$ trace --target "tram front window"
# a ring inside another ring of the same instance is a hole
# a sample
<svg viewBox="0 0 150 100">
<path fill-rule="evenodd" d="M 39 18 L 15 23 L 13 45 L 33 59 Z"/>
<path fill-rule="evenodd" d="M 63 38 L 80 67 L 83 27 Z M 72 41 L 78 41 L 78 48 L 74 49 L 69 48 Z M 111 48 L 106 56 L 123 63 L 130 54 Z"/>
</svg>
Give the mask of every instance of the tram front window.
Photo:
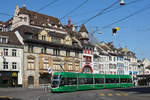
<svg viewBox="0 0 150 100">
<path fill-rule="evenodd" d="M 59 83 L 59 81 L 53 81 L 51 87 L 54 88 L 58 87 Z"/>
<path fill-rule="evenodd" d="M 60 79 L 60 75 L 55 75 L 54 74 L 53 79 Z"/>
<path fill-rule="evenodd" d="M 54 88 L 58 87 L 59 85 L 60 80 L 60 76 L 58 75 L 54 75 L 52 81 L 51 87 Z"/>
</svg>

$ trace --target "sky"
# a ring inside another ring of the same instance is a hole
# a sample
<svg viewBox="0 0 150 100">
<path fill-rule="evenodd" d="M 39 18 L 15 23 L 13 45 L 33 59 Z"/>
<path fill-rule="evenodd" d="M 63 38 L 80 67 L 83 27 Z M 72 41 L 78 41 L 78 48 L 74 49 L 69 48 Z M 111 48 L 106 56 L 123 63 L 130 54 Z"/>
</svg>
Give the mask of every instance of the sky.
<svg viewBox="0 0 150 100">
<path fill-rule="evenodd" d="M 0 6 L 0 21 L 6 21 L 12 17 L 17 4 L 20 8 L 21 7 L 25 4 L 27 9 L 35 11 L 37 11 L 40 13 L 59 18 L 63 24 L 67 24 L 68 19 L 70 18 L 72 24 L 79 26 L 84 23 L 90 33 L 94 34 L 95 38 L 99 41 L 112 42 L 114 43 L 115 47 L 119 48 L 122 47 L 126 47 L 130 50 L 134 52 L 138 58 L 138 59 L 147 58 L 150 60 L 150 13 L 150 0 L 124 0 L 125 4 L 126 5 L 120 6 L 120 0 L 116 3 L 114 3 L 118 0 L 0 0 L 1 1 Z M 112 28 L 114 28 L 115 27 L 119 27 L 119 29 L 117 32 L 116 36 L 112 36 Z M 99 13 L 100 13 L 100 15 L 95 17 L 91 20 L 87 22 L 86 20 L 94 16 Z M 110 7 L 111 4 L 115 4 L 114 5 Z M 66 14 L 68 15 L 64 18 L 63 18 Z M 98 32 L 100 32 L 103 34 L 98 34 Z M 83 6 L 78 6 L 81 5 Z"/>
</svg>

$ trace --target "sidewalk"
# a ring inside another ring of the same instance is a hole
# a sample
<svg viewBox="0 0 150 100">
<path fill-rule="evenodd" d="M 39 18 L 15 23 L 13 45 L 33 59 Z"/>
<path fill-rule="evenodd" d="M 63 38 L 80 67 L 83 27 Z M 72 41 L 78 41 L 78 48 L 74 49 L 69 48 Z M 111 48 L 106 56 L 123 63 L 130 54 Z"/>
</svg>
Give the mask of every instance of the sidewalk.
<svg viewBox="0 0 150 100">
<path fill-rule="evenodd" d="M 132 86 L 135 88 L 139 88 L 150 87 L 150 86 Z"/>
</svg>

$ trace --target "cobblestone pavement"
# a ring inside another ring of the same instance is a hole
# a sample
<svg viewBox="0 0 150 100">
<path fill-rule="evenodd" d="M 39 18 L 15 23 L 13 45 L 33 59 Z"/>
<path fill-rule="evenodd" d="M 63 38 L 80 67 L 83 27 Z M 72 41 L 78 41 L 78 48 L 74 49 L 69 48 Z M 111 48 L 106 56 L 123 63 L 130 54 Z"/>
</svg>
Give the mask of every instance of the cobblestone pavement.
<svg viewBox="0 0 150 100">
<path fill-rule="evenodd" d="M 0 100 L 94 100 L 92 99 L 97 100 L 149 100 L 150 94 L 150 87 L 139 87 L 137 88 L 128 88 L 110 89 L 93 90 L 85 91 L 81 91 L 65 93 L 52 93 L 48 90 L 50 89 L 38 88 L 0 88 Z"/>
</svg>

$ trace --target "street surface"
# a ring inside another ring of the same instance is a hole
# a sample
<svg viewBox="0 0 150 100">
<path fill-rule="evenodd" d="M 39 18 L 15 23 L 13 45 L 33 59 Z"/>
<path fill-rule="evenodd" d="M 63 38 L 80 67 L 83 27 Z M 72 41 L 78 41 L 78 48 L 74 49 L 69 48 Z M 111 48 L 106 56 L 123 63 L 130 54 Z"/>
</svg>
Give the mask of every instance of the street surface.
<svg viewBox="0 0 150 100">
<path fill-rule="evenodd" d="M 150 87 L 141 87 L 143 88 L 138 87 L 136 88 L 130 88 L 108 89 L 97 90 L 81 91 L 65 93 L 50 93 L 52 92 L 39 88 L 41 89 L 24 88 L 0 88 L 0 100 L 149 100 L 150 96 Z"/>
</svg>

